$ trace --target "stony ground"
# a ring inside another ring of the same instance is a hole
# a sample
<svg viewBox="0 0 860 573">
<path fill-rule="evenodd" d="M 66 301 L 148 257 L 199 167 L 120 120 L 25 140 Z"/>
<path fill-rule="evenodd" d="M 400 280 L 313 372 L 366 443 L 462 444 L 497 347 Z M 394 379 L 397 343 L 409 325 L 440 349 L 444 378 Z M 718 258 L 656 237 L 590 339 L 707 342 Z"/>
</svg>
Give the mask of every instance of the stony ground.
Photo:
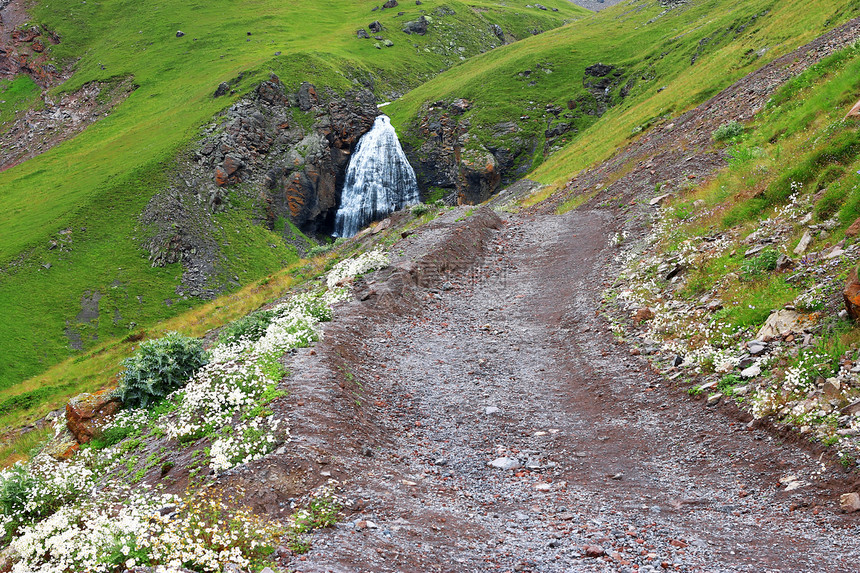
<svg viewBox="0 0 860 573">
<path fill-rule="evenodd" d="M 582 209 L 554 216 L 556 198 L 530 214 L 508 215 L 503 223 L 486 211 L 455 210 L 393 246 L 393 269 L 355 287 L 359 301 L 343 307 L 316 348 L 298 352 L 291 362 L 289 417 L 294 438 L 279 457 L 234 473 L 221 483 L 246 486 L 251 504 L 282 516 L 304 489 L 332 480 L 346 500 L 345 519 L 331 530 L 318 533 L 309 554 L 283 560 L 294 571 L 724 571 L 855 572 L 860 555 L 858 517 L 839 511 L 838 495 L 858 489 L 858 479 L 835 462 L 727 405 L 710 408 L 687 395 L 613 337 L 609 324 L 599 313 L 601 293 L 618 275 L 611 238 L 620 230 L 636 236 L 644 232 L 655 181 L 667 182 L 669 191 L 715 172 L 726 160 L 710 146 L 710 131 L 730 119 L 751 117 L 781 82 L 856 38 L 857 20 L 763 69 L 569 184 L 570 195 L 613 181 Z M 687 141 L 689 158 L 679 158 Z"/>
<path fill-rule="evenodd" d="M 839 512 L 838 496 L 853 487 L 851 476 L 764 429 L 751 428 L 732 410 L 711 409 L 669 385 L 626 346 L 616 343 L 604 318 L 596 314 L 605 279 L 613 273 L 611 237 L 617 227 L 612 213 L 594 210 L 558 216 L 512 217 L 494 231 L 483 229 L 484 243 L 465 250 L 456 211 L 395 247 L 396 267 L 420 276 L 410 261 L 425 261 L 435 251 L 437 271 L 402 288 L 402 275 L 357 288 L 362 301 L 345 306 L 316 349 L 302 352 L 293 363 L 293 453 L 307 453 L 306 482 L 337 480 L 342 495 L 350 500 L 342 523 L 315 536 L 311 552 L 288 563 L 296 571 L 743 571 L 855 571 L 860 554 L 857 517 Z M 265 497 L 259 487 L 250 496 Z"/>
</svg>

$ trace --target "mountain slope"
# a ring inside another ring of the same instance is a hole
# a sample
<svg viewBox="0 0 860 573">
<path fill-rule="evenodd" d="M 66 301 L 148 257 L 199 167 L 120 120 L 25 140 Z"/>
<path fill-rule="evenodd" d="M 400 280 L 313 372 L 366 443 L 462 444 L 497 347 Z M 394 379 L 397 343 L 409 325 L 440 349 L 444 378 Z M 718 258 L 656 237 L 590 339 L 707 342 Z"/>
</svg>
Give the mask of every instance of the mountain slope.
<svg viewBox="0 0 860 573">
<path fill-rule="evenodd" d="M 373 11 L 374 1 L 291 3 L 261 1 L 184 3 L 166 6 L 161 2 L 81 2 L 62 0 L 32 4 L 32 18 L 44 32 L 60 39 L 46 48 L 47 62 L 72 77 L 50 94 L 72 93 L 93 83 L 129 79 L 137 86 L 125 101 L 74 139 L 0 174 L 0 312 L 6 317 L 0 330 L 0 387 L 6 387 L 103 337 L 120 335 L 197 304 L 175 292 L 183 270 L 178 263 L 151 269 L 145 247 L 149 230 L 137 220 L 152 196 L 169 185 L 177 169 L 177 155 L 202 135 L 200 129 L 216 114 L 275 72 L 295 91 L 303 80 L 339 91 L 370 86 L 380 99 L 392 97 L 471 55 L 583 14 L 583 10 L 562 0 L 544 2 L 558 11 L 526 8 L 526 2 L 427 2 L 396 9 Z M 281 267 L 297 257 L 288 226 L 283 234 L 257 226 L 260 207 L 237 193 L 231 213 L 216 215 L 211 237 L 223 252 L 222 283 L 244 283 Z M 393 47 L 377 49 L 375 40 L 359 40 L 355 31 L 377 19 L 382 23 L 381 37 L 393 41 Z M 435 19 L 426 36 L 406 35 L 400 29 L 425 11 Z M 214 99 L 213 94 L 221 82 L 228 82 L 233 93 Z"/>
<path fill-rule="evenodd" d="M 794 0 L 757 3 L 719 0 L 668 3 L 645 0 L 620 4 L 573 24 L 481 56 L 443 74 L 407 94 L 391 107 L 390 114 L 411 148 L 411 156 L 417 164 L 437 162 L 439 146 L 458 147 L 467 158 L 457 168 L 466 173 L 475 165 L 491 164 L 502 181 L 511 181 L 531 171 L 530 177 L 544 183 L 561 183 L 573 172 L 606 158 L 616 147 L 704 101 L 739 78 L 860 13 L 857 4 L 843 0 L 809 3 Z M 429 168 L 423 182 L 426 188 L 463 191 L 464 184 L 440 177 Z M 459 116 L 434 102 L 451 102 L 461 97 L 471 102 L 471 108 Z M 458 126 L 442 132 L 441 143 L 436 125 L 450 120 Z M 467 133 L 452 138 L 449 133 Z"/>
</svg>

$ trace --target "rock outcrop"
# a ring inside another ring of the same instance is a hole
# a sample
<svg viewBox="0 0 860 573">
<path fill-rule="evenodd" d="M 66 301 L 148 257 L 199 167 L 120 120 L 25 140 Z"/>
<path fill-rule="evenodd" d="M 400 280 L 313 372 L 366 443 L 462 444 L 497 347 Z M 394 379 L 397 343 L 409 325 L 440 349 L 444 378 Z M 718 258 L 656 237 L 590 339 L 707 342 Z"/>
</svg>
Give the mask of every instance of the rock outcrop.
<svg viewBox="0 0 860 573">
<path fill-rule="evenodd" d="M 464 115 L 472 108 L 472 103 L 461 98 L 449 103 L 440 101 L 427 106 L 417 124 L 416 134 L 422 143 L 418 148 L 410 147 L 408 139 L 404 144 L 404 149 L 415 171 L 420 187 L 424 193 L 433 188 L 448 190 L 447 202 L 451 204 L 477 204 L 487 200 L 496 192 L 503 181 L 510 181 L 523 175 L 531 165 L 528 159 L 535 150 L 535 143 L 518 135 L 519 128 L 515 122 L 506 122 L 494 127 L 494 134 L 499 134 L 499 145 L 485 146 L 470 134 L 471 120 Z"/>
<path fill-rule="evenodd" d="M 181 262 L 185 268 L 181 293 L 208 298 L 219 292 L 208 280 L 220 270 L 223 258 L 209 230 L 214 223 L 212 215 L 230 208 L 231 197 L 255 204 L 262 223 L 272 229 L 288 220 L 308 234 L 330 232 L 349 158 L 360 137 L 371 129 L 378 112 L 373 94 L 368 91 L 349 92 L 342 96 L 304 82 L 295 93 L 288 93 L 279 78 L 272 76 L 247 97 L 237 102 L 224 112 L 209 126 L 190 159 L 179 167 L 174 185 L 152 199 L 140 220 L 150 233 L 146 244 L 153 267 Z M 285 226 L 285 236 L 292 232 Z"/>
<path fill-rule="evenodd" d="M 97 436 L 100 429 L 107 421 L 121 409 L 122 403 L 120 399 L 109 392 L 101 392 L 94 394 L 85 393 L 72 398 L 66 406 L 66 426 L 79 444 L 87 443 Z"/>
</svg>

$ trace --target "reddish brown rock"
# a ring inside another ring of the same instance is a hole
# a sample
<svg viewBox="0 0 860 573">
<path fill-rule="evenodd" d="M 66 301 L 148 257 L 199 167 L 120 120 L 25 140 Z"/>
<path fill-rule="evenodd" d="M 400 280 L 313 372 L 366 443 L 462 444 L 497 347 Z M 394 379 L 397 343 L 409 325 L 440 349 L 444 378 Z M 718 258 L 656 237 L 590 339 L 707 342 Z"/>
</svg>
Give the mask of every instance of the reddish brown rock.
<svg viewBox="0 0 860 573">
<path fill-rule="evenodd" d="M 112 395 L 111 391 L 103 391 L 95 394 L 84 393 L 72 398 L 66 406 L 66 412 L 67 426 L 69 430 L 80 444 L 88 443 L 99 432 L 101 427 L 115 414 L 121 409 L 122 404 L 119 398 Z"/>
<path fill-rule="evenodd" d="M 221 167 L 217 167 L 215 171 L 215 182 L 217 186 L 222 187 L 227 185 L 228 181 L 228 176 L 225 170 Z"/>
<path fill-rule="evenodd" d="M 651 309 L 646 307 L 638 310 L 633 316 L 632 321 L 637 325 L 642 323 L 653 319 L 655 315 Z"/>
<path fill-rule="evenodd" d="M 860 232 L 860 218 L 856 219 L 848 228 L 845 232 L 845 237 L 857 237 Z"/>
<path fill-rule="evenodd" d="M 854 269 L 850 273 L 843 291 L 843 296 L 846 308 L 851 319 L 857 321 L 860 317 L 860 281 L 858 281 L 857 271 Z"/>
<path fill-rule="evenodd" d="M 590 546 L 587 546 L 584 551 L 587 558 L 588 557 L 595 558 L 603 556 L 605 553 L 604 549 L 599 546 L 594 545 Z"/>
</svg>

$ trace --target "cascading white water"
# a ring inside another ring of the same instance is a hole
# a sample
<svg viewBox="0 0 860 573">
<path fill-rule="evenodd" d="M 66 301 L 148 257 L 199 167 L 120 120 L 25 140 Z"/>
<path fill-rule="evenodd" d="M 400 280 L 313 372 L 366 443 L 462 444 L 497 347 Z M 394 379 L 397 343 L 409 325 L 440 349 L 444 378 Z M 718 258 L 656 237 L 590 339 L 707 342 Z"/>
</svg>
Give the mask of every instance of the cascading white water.
<svg viewBox="0 0 860 573">
<path fill-rule="evenodd" d="M 403 151 L 389 117 L 380 114 L 376 119 L 371 130 L 361 138 L 349 163 L 339 209 L 336 214 L 334 237 L 352 237 L 363 227 L 371 222 L 382 218 L 395 211 L 419 202 L 418 186 L 414 172 Z"/>
</svg>

